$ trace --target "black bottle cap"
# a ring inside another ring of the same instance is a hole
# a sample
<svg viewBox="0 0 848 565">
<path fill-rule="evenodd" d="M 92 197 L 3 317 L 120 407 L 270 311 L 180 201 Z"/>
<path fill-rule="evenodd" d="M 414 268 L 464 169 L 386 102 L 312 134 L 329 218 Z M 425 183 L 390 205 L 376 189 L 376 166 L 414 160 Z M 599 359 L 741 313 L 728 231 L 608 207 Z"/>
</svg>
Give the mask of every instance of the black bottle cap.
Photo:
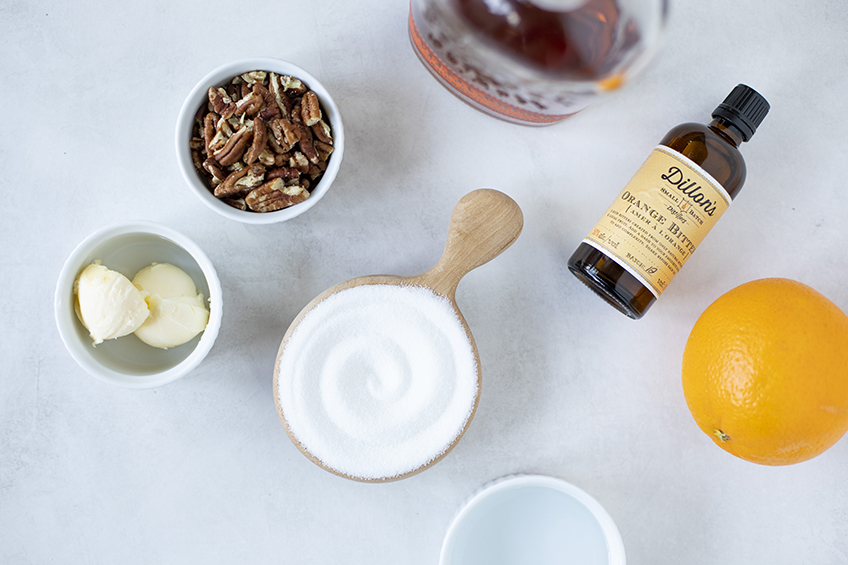
<svg viewBox="0 0 848 565">
<path fill-rule="evenodd" d="M 712 118 L 721 118 L 730 122 L 739 129 L 745 142 L 749 141 L 769 111 L 770 106 L 764 97 L 753 89 L 743 84 L 739 84 L 712 113 Z"/>
</svg>

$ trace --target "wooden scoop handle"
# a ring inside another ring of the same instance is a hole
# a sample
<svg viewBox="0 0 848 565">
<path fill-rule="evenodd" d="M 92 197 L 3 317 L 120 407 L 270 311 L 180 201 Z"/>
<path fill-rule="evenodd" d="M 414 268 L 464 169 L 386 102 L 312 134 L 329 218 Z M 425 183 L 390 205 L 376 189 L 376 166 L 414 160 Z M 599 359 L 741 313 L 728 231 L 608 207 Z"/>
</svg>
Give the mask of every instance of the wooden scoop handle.
<svg viewBox="0 0 848 565">
<path fill-rule="evenodd" d="M 497 257 L 517 239 L 523 227 L 523 215 L 517 203 L 508 196 L 498 191 L 490 189 L 480 189 L 471 192 L 463 197 L 455 207 L 451 217 L 445 250 L 439 261 L 432 269 L 414 278 L 441 294 L 453 300 L 458 283 L 465 274 Z"/>
</svg>

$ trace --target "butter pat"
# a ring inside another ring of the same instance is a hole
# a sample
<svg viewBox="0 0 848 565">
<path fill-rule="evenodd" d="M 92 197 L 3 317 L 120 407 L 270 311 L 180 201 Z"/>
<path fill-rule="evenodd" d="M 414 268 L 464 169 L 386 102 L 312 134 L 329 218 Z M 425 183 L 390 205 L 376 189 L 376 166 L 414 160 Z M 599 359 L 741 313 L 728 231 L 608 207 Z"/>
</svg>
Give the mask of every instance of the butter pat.
<svg viewBox="0 0 848 565">
<path fill-rule="evenodd" d="M 202 293 L 198 292 L 194 283 L 190 276 L 180 269 L 167 263 L 159 264 L 155 263 L 137 273 L 132 282 L 145 298 L 150 314 L 144 323 L 135 330 L 135 335 L 144 342 L 154 347 L 165 349 L 181 345 L 189 341 L 206 328 L 209 316 Z"/>
<path fill-rule="evenodd" d="M 106 340 L 118 338 L 132 333 L 142 326 L 149 315 L 148 306 L 139 290 L 122 274 L 107 268 L 97 262 L 86 267 L 75 282 L 74 289 L 77 296 L 76 309 L 77 316 L 89 332 L 95 346 Z"/>
</svg>

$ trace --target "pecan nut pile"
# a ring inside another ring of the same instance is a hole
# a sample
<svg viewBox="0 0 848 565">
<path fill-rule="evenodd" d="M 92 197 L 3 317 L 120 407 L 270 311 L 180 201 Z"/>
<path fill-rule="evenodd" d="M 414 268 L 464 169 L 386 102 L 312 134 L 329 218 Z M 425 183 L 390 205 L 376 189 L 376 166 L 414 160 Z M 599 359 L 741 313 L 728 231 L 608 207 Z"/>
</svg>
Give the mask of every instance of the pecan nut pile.
<svg viewBox="0 0 848 565">
<path fill-rule="evenodd" d="M 208 102 L 203 104 L 196 114 L 190 147 L 193 163 L 198 173 L 216 197 L 238 209 L 259 212 L 271 212 L 305 201 L 324 173 L 334 148 L 331 124 L 324 118 L 318 97 L 305 83 L 294 77 L 263 71 L 252 71 L 236 76 L 224 86 L 209 88 Z"/>
</svg>

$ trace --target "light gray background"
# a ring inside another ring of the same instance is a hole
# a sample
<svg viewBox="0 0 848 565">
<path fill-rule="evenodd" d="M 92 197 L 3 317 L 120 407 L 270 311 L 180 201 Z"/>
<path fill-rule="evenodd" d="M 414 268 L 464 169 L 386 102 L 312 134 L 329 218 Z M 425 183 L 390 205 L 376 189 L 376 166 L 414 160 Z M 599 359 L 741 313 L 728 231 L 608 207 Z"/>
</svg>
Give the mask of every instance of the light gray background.
<svg viewBox="0 0 848 565">
<path fill-rule="evenodd" d="M 0 68 L 5 79 L 0 164 L 4 179 L 0 261 L 4 294 L 0 307 L 0 563 L 257 563 L 436 564 L 445 530 L 465 499 L 489 480 L 520 471 L 563 477 L 596 497 L 616 520 L 631 564 L 832 564 L 848 562 L 848 439 L 807 463 L 778 469 L 753 465 L 722 452 L 696 427 L 685 406 L 679 368 L 686 336 L 700 313 L 719 295 L 748 280 L 779 275 L 806 282 L 847 310 L 845 164 L 848 157 L 848 4 L 841 1 L 675 1 L 664 48 L 639 80 L 566 123 L 545 129 L 522 128 L 488 118 L 457 101 L 431 78 L 410 49 L 406 28 L 408 3 L 381 0 L 294 2 L 57 2 L 5 0 L 0 7 Z M 387 485 L 358 484 L 326 473 L 304 458 L 288 440 L 276 415 L 270 388 L 277 344 L 293 317 L 315 294 L 350 277 L 378 273 L 414 274 L 432 266 L 442 251 L 449 214 L 459 197 L 477 187 L 497 187 L 522 206 L 527 224 L 518 242 L 497 260 L 467 275 L 457 299 L 475 335 L 483 364 L 484 386 L 477 416 L 459 447 L 434 468 L 407 480 Z M 308 69 L 332 92 L 345 119 L 348 146 L 339 177 L 324 201 L 304 215 L 285 224 L 250 227 L 221 218 L 190 193 L 177 170 L 172 139 L 177 111 L 196 81 L 223 62 L 250 56 L 278 56 Z M 198 369 L 175 383 L 150 391 L 128 391 L 104 384 L 79 369 L 61 344 L 53 318 L 53 289 L 63 261 L 79 241 L 105 225 L 132 219 L 153 220 L 183 232 L 204 248 L 218 269 L 226 294 L 223 325 L 215 347 Z M 566 271 L 567 257 L 665 132 L 679 122 L 703 120 L 737 82 L 746 82 L 767 96 L 773 110 L 745 151 L 749 180 L 733 206 L 646 318 L 635 323 L 603 304 Z"/>
</svg>

